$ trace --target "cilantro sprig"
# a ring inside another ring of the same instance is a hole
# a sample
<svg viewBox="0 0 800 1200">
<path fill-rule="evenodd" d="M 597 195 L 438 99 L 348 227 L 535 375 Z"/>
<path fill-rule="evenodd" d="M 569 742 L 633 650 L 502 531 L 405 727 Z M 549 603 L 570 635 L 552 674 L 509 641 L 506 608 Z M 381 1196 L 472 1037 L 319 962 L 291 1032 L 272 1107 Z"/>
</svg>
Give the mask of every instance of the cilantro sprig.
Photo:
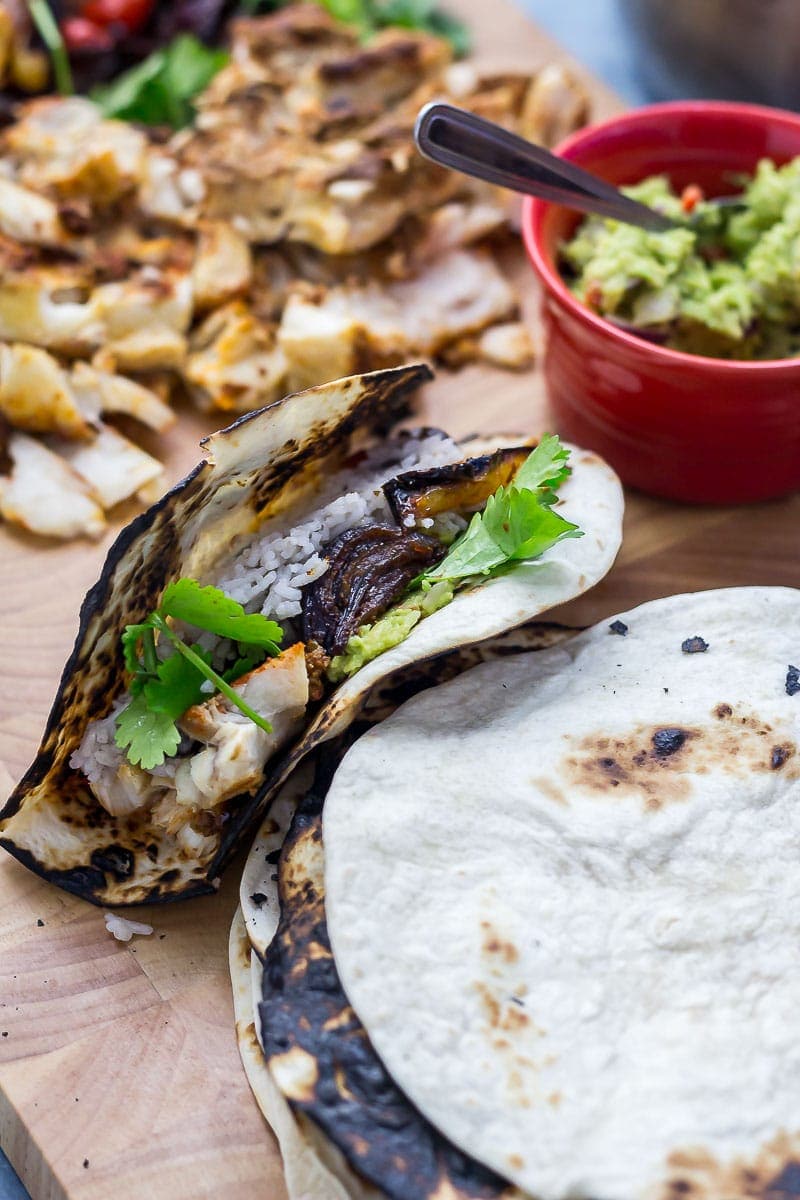
<svg viewBox="0 0 800 1200">
<path fill-rule="evenodd" d="M 195 113 L 193 101 L 228 61 L 227 51 L 208 47 L 191 34 L 181 34 L 165 47 L 157 50 L 107 84 L 97 85 L 90 94 L 105 116 L 153 125 L 167 125 L 178 130 L 191 123 Z"/>
<path fill-rule="evenodd" d="M 130 674 L 131 701 L 117 717 L 115 740 L 132 764 L 148 769 L 161 765 L 166 757 L 175 753 L 181 738 L 176 722 L 189 708 L 205 699 L 203 686 L 208 680 L 257 726 L 269 734 L 273 726 L 255 711 L 229 684 L 268 657 L 279 655 L 283 631 L 278 624 L 257 614 L 246 614 L 240 604 L 215 587 L 203 587 L 194 579 L 182 578 L 166 587 L 161 603 L 143 622 L 127 626 L 121 638 L 125 665 Z M 199 646 L 188 644 L 169 622 L 169 618 L 238 642 L 239 657 L 232 668 L 220 675 L 211 665 L 211 654 Z M 160 651 L 169 648 L 166 656 Z"/>
<path fill-rule="evenodd" d="M 451 582 L 478 576 L 496 576 L 516 563 L 538 557 L 562 539 L 583 537 L 583 531 L 551 509 L 557 498 L 557 490 L 570 473 L 568 462 L 569 453 L 555 435 L 545 435 L 517 472 L 509 488 L 502 486 L 488 499 L 483 511 L 474 514 L 467 529 L 453 544 L 443 560 L 420 576 L 416 582 L 423 587 L 444 580 Z"/>
</svg>

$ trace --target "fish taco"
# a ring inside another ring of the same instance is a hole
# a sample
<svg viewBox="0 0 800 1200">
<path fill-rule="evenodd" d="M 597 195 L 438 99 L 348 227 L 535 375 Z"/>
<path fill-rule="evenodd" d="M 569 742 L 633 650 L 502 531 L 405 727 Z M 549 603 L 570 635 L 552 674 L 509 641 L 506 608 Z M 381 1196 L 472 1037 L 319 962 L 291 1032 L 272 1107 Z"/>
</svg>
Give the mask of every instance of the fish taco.
<svg viewBox="0 0 800 1200">
<path fill-rule="evenodd" d="M 288 771 L 314 746 L 346 729 L 373 684 L 408 665 L 511 629 L 587 589 L 607 572 L 618 550 L 623 503 L 618 480 L 598 457 L 561 445 L 557 438 L 476 438 L 457 445 L 439 429 L 398 430 L 395 423 L 430 372 L 422 365 L 343 379 L 302 392 L 242 419 L 204 442 L 206 458 L 183 482 L 121 533 L 83 606 L 76 645 L 64 671 L 38 756 L 0 815 L 0 844 L 43 877 L 97 904 L 120 904 L 169 899 L 210 891 L 246 831 L 257 823 Z"/>
</svg>

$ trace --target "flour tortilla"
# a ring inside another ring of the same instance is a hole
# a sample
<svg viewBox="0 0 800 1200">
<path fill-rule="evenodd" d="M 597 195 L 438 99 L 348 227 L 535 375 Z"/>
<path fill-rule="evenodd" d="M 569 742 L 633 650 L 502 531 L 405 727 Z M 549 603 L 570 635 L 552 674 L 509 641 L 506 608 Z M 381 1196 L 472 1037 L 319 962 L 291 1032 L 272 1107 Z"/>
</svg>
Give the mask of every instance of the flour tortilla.
<svg viewBox="0 0 800 1200">
<path fill-rule="evenodd" d="M 324 809 L 326 912 L 335 961 L 348 997 L 395 1082 L 445 1136 L 527 1192 L 544 1199 L 646 1200 L 681 1195 L 713 1200 L 798 1194 L 800 1150 L 800 753 L 800 699 L 790 667 L 800 665 L 800 593 L 791 589 L 746 588 L 671 597 L 621 615 L 626 636 L 603 623 L 554 649 L 483 665 L 413 700 L 351 748 L 334 778 Z"/>
</svg>

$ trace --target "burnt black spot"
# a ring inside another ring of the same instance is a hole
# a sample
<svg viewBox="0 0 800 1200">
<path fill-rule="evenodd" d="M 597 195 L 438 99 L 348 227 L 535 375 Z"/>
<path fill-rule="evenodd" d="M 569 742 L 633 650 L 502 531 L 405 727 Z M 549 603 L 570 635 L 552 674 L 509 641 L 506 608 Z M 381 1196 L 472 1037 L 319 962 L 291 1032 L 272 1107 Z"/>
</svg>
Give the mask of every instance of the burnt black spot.
<svg viewBox="0 0 800 1200">
<path fill-rule="evenodd" d="M 785 685 L 786 695 L 793 696 L 800 691 L 800 669 L 793 665 L 789 665 L 786 676 Z"/>
<path fill-rule="evenodd" d="M 312 991 L 330 992 L 335 991 L 339 985 L 338 975 L 332 959 L 311 959 L 308 963 L 306 970 L 306 984 Z"/>
<path fill-rule="evenodd" d="M 678 1195 L 685 1195 L 692 1191 L 692 1185 L 688 1180 L 678 1179 L 670 1182 L 670 1190 Z"/>
<path fill-rule="evenodd" d="M 158 858 L 158 846 L 154 843 L 149 843 L 146 848 L 146 852 L 148 857 L 151 862 L 155 863 Z"/>
<path fill-rule="evenodd" d="M 617 766 L 616 759 L 609 757 L 603 757 L 598 759 L 598 762 L 601 767 L 606 770 L 612 770 Z"/>
<path fill-rule="evenodd" d="M 126 847 L 113 843 L 104 848 L 98 848 L 92 852 L 90 860 L 92 866 L 112 876 L 115 880 L 120 881 L 126 880 L 132 876 L 135 864 L 135 857 L 132 851 Z"/>
<path fill-rule="evenodd" d="M 685 743 L 688 735 L 685 730 L 675 727 L 666 727 L 655 731 L 652 740 L 654 755 L 659 758 L 665 758 L 679 751 Z"/>
<path fill-rule="evenodd" d="M 618 635 L 624 637 L 628 634 L 629 628 L 627 624 L 618 619 L 609 624 L 609 629 L 612 634 Z"/>
<path fill-rule="evenodd" d="M 724 719 L 731 716 L 733 711 L 731 706 L 726 703 L 720 703 L 713 711 L 713 715 L 718 719 Z"/>
<path fill-rule="evenodd" d="M 708 650 L 709 645 L 701 636 L 693 636 L 684 640 L 681 645 L 681 649 L 683 653 L 688 654 L 704 653 Z"/>
<path fill-rule="evenodd" d="M 767 1186 L 765 1190 L 765 1200 L 782 1200 L 786 1198 L 800 1196 L 800 1162 L 789 1162 L 778 1175 Z"/>
<path fill-rule="evenodd" d="M 180 872 L 177 867 L 172 867 L 169 871 L 165 871 L 161 878 L 161 883 L 174 883 L 180 876 Z"/>
<path fill-rule="evenodd" d="M 255 906 L 260 908 L 267 900 L 267 896 L 260 892 L 255 892 L 249 897 Z"/>
<path fill-rule="evenodd" d="M 42 919 L 37 919 L 37 927 L 44 927 L 45 923 Z"/>
<path fill-rule="evenodd" d="M 265 862 L 269 865 L 277 865 L 280 859 L 281 849 L 279 848 L 265 855 Z"/>
<path fill-rule="evenodd" d="M 641 751 L 632 756 L 632 761 L 635 766 L 643 766 L 647 759 L 647 751 Z"/>
<path fill-rule="evenodd" d="M 772 748 L 770 762 L 771 769 L 776 770 L 781 769 L 791 754 L 791 747 L 784 745 L 777 745 Z"/>
</svg>

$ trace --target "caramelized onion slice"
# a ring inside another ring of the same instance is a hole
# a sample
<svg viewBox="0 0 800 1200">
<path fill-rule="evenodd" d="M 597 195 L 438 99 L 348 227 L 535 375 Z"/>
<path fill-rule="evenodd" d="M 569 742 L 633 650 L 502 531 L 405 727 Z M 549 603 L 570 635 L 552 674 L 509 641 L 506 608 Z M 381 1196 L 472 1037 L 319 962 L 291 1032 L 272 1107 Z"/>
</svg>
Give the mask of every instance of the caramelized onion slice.
<svg viewBox="0 0 800 1200">
<path fill-rule="evenodd" d="M 507 486 L 530 453 L 531 447 L 501 448 L 493 453 L 465 460 L 456 464 L 403 473 L 383 485 L 384 494 L 395 518 L 401 527 L 416 525 L 422 518 L 432 518 L 444 512 L 465 512 L 480 509 L 489 497 L 501 486 Z"/>
<path fill-rule="evenodd" d="M 409 582 L 423 570 L 441 560 L 447 550 L 437 539 L 412 530 L 401 530 L 390 526 L 375 524 L 347 530 L 331 542 L 322 553 L 329 561 L 327 572 L 303 590 L 303 619 L 305 641 L 314 640 L 329 655 L 342 654 L 349 639 L 362 625 L 370 624 L 400 598 Z"/>
</svg>

